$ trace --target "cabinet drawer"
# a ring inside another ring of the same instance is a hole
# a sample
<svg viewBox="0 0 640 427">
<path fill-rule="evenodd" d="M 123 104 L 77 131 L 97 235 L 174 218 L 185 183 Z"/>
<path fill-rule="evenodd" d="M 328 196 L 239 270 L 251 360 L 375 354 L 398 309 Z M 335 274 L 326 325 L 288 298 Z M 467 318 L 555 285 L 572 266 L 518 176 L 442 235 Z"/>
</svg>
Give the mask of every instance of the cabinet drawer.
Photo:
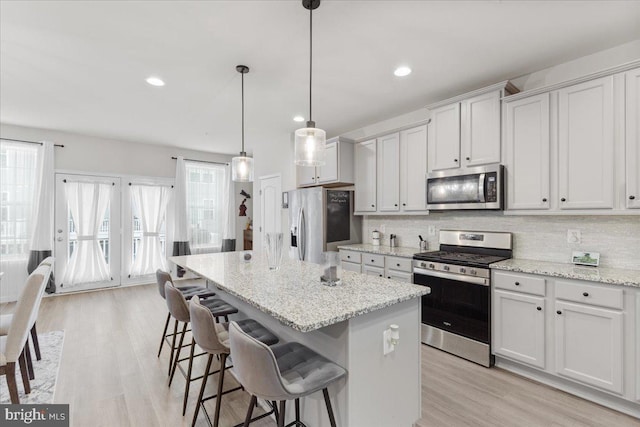
<svg viewBox="0 0 640 427">
<path fill-rule="evenodd" d="M 341 261 L 349 262 L 354 263 L 361 263 L 361 255 L 363 255 L 359 252 L 344 250 L 340 250 L 340 257 Z"/>
<path fill-rule="evenodd" d="M 366 274 L 367 275 L 375 276 L 384 277 L 384 269 L 380 267 L 378 267 L 367 265 L 363 265 L 362 268 L 362 273 Z"/>
<path fill-rule="evenodd" d="M 347 271 L 351 271 L 359 273 L 363 272 L 362 271 L 361 264 L 359 263 L 355 263 L 343 261 L 341 263 L 343 270 Z"/>
<path fill-rule="evenodd" d="M 412 273 L 405 272 L 394 270 L 389 270 L 387 276 L 388 279 L 396 280 L 396 281 L 408 283 L 412 283 Z"/>
<path fill-rule="evenodd" d="M 412 259 L 408 258 L 398 257 L 394 257 L 386 256 L 386 267 L 390 270 L 405 272 L 412 272 Z"/>
<path fill-rule="evenodd" d="M 545 285 L 545 279 L 540 277 L 536 277 L 515 273 L 495 272 L 494 277 L 494 284 L 495 288 L 527 293 L 541 296 L 545 296 L 546 292 Z"/>
<path fill-rule="evenodd" d="M 598 306 L 623 310 L 623 290 L 601 286 L 591 285 L 581 282 L 572 282 L 556 280 L 555 290 L 556 298 L 559 299 Z"/>
<path fill-rule="evenodd" d="M 384 268 L 384 262 L 385 256 L 383 255 L 378 255 L 367 253 L 363 253 L 362 256 L 362 260 L 363 264 Z"/>
</svg>

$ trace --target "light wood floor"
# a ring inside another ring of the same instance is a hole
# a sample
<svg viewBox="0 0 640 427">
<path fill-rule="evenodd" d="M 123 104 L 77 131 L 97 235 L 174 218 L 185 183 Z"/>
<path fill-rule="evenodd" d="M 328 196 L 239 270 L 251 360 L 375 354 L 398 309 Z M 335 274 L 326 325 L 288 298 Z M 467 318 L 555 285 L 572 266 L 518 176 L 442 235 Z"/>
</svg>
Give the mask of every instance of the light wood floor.
<svg viewBox="0 0 640 427">
<path fill-rule="evenodd" d="M 155 284 L 46 298 L 43 302 L 38 320 L 38 331 L 65 330 L 65 340 L 55 402 L 70 404 L 72 427 L 164 426 L 173 427 L 190 425 L 200 382 L 193 382 L 186 417 L 181 415 L 184 380 L 177 372 L 171 389 L 167 387 L 168 352 L 164 349 L 161 358 L 156 357 L 159 338 L 166 316 L 166 306 L 158 294 Z M 422 417 L 416 425 L 420 427 L 441 426 L 640 426 L 640 421 L 565 393 L 520 377 L 497 368 L 487 369 L 426 346 L 422 346 Z M 248 394 L 239 391 L 224 396 L 221 426 L 230 426 L 242 422 L 249 400 Z M 261 420 L 251 426 L 276 426 L 271 420 Z M 213 395 L 216 376 L 212 376 L 207 387 Z M 200 415 L 197 426 L 207 426 L 206 420 Z M 201 373 L 204 367 L 202 359 L 195 371 Z M 0 306 L 3 312 L 11 311 L 11 306 Z M 212 414 L 214 400 L 207 403 Z M 392 426 L 363 426 L 368 427 L 396 427 Z M 228 387 L 235 385 L 229 380 Z"/>
</svg>

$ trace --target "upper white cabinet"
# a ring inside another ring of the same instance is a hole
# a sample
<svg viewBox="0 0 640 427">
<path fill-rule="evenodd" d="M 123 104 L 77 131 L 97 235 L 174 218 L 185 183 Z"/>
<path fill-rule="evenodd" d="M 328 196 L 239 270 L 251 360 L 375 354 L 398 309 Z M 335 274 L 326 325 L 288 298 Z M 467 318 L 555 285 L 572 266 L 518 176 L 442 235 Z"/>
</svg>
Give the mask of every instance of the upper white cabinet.
<svg viewBox="0 0 640 427">
<path fill-rule="evenodd" d="M 505 104 L 505 158 L 507 182 L 507 209 L 548 209 L 550 197 L 549 175 L 550 169 L 550 139 L 549 116 L 549 93 L 545 93 Z"/>
<path fill-rule="evenodd" d="M 350 184 L 354 183 L 354 146 L 353 141 L 340 137 L 330 139 L 326 142 L 325 153 L 325 165 L 317 167 L 296 166 L 297 184 L 298 187 L 302 187 L 320 185 L 335 185 Z"/>
<path fill-rule="evenodd" d="M 400 177 L 400 210 L 408 212 L 415 211 L 426 211 L 426 184 L 427 162 L 427 126 L 423 125 L 411 129 L 400 131 L 400 165 L 399 169 Z"/>
<path fill-rule="evenodd" d="M 625 199 L 627 208 L 640 208 L 640 69 L 630 71 L 625 74 L 626 92 L 626 190 Z"/>
<path fill-rule="evenodd" d="M 507 94 L 518 92 L 516 88 L 507 81 L 434 104 L 428 107 L 431 112 L 431 123 L 429 133 L 429 171 L 433 171 L 497 163 L 501 162 L 501 98 Z"/>
<path fill-rule="evenodd" d="M 378 210 L 381 212 L 395 212 L 399 211 L 400 172 L 399 168 L 400 164 L 400 137 L 399 133 L 394 133 L 377 139 L 377 159 L 378 189 Z"/>
<path fill-rule="evenodd" d="M 462 162 L 463 166 L 475 166 L 501 162 L 500 141 L 501 119 L 501 91 L 493 91 L 488 93 L 476 96 L 463 101 L 461 105 L 462 126 L 461 145 L 463 157 Z"/>
<path fill-rule="evenodd" d="M 376 139 L 355 144 L 355 212 L 376 212 L 376 194 L 377 190 L 376 181 L 377 172 Z"/>
<path fill-rule="evenodd" d="M 457 101 L 456 103 L 444 106 L 431 111 L 431 118 L 429 143 L 429 170 L 431 171 L 455 168 L 460 167 L 460 125 L 461 121 L 460 112 L 460 105 Z"/>
<path fill-rule="evenodd" d="M 610 209 L 614 207 L 614 155 L 613 100 L 613 76 L 609 76 L 558 90 L 558 104 L 559 189 L 560 209 Z"/>
</svg>

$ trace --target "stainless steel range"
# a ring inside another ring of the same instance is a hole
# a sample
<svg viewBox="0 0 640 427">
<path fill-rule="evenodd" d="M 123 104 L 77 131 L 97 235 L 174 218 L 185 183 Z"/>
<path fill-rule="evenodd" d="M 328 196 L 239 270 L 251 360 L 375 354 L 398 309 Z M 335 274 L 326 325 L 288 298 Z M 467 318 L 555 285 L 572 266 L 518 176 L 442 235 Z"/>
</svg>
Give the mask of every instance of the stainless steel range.
<svg viewBox="0 0 640 427">
<path fill-rule="evenodd" d="M 512 233 L 441 230 L 439 236 L 440 250 L 415 254 L 413 264 L 413 280 L 415 284 L 431 287 L 431 294 L 422 297 L 422 342 L 426 344 L 443 350 L 487 367 L 494 365 L 490 347 L 490 318 L 491 314 L 490 273 L 489 264 L 512 257 Z"/>
</svg>

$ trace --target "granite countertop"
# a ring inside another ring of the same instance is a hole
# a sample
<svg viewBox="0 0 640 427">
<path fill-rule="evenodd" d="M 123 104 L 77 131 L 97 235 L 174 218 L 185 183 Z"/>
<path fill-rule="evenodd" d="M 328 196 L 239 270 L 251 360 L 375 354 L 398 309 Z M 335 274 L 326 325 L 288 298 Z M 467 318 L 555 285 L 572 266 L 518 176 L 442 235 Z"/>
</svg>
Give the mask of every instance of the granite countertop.
<svg viewBox="0 0 640 427">
<path fill-rule="evenodd" d="M 489 265 L 493 269 L 544 275 L 563 278 L 592 281 L 607 284 L 636 287 L 640 287 L 640 270 L 616 269 L 617 268 L 600 267 L 578 266 L 573 264 L 519 259 L 509 259 L 504 261 L 499 262 Z"/>
<path fill-rule="evenodd" d="M 413 258 L 414 254 L 421 252 L 419 248 L 401 247 L 391 247 L 387 245 L 383 245 L 375 246 L 371 244 L 354 244 L 350 245 L 342 245 L 337 247 L 339 249 L 378 254 L 390 256 L 395 256 L 409 258 Z"/>
<path fill-rule="evenodd" d="M 370 276 L 349 271 L 343 271 L 341 284 L 335 287 L 323 286 L 320 281 L 322 266 L 304 261 L 293 260 L 283 257 L 281 268 L 277 271 L 269 271 L 266 262 L 266 257 L 254 253 L 251 261 L 245 261 L 242 256 L 247 252 L 228 252 L 222 253 L 171 257 L 170 261 L 211 281 L 219 288 L 279 320 L 284 324 L 302 332 L 308 332 L 430 293 L 427 287 L 399 282 L 375 276 Z"/>
</svg>

